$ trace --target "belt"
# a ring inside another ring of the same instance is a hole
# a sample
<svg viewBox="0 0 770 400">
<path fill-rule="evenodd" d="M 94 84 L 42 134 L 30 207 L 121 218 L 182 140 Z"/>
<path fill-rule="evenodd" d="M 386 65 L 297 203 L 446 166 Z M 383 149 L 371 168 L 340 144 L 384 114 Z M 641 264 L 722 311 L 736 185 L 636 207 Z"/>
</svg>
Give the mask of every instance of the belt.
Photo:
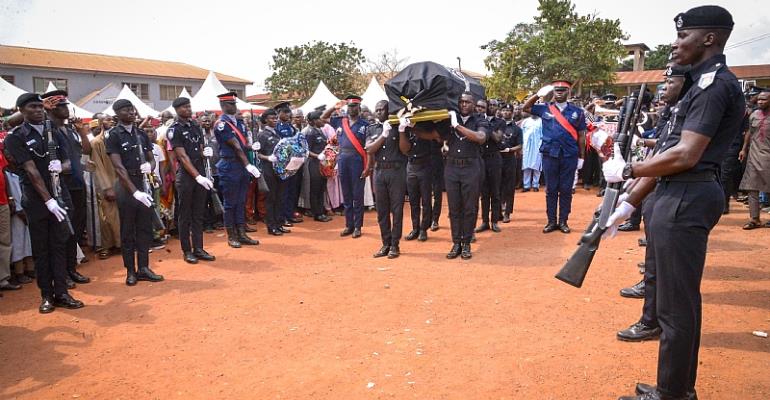
<svg viewBox="0 0 770 400">
<path fill-rule="evenodd" d="M 397 169 L 401 168 L 402 164 L 402 162 L 395 161 L 397 162 L 378 161 L 376 164 L 376 169 L 380 170 L 387 169 Z"/>
<path fill-rule="evenodd" d="M 495 157 L 502 155 L 497 151 L 496 151 L 492 153 L 484 153 L 482 154 L 482 158 L 486 159 L 489 158 L 497 158 Z"/>
<path fill-rule="evenodd" d="M 129 176 L 140 177 L 142 176 L 142 174 L 140 170 L 132 170 L 134 169 L 128 170 L 127 168 L 127 173 Z"/>
<path fill-rule="evenodd" d="M 416 157 L 418 158 L 410 157 L 408 160 L 409 164 L 416 165 L 420 165 L 428 163 L 430 161 L 429 157 L 425 156 L 427 157 Z"/>
<path fill-rule="evenodd" d="M 464 166 L 473 164 L 475 159 L 477 158 L 461 158 L 449 157 L 448 159 L 447 157 L 447 162 L 452 165 L 459 166 Z"/>
<path fill-rule="evenodd" d="M 710 171 L 690 172 L 686 172 L 674 175 L 659 177 L 658 180 L 660 182 L 710 182 L 716 180 L 717 178 L 715 171 L 709 170 Z"/>
</svg>

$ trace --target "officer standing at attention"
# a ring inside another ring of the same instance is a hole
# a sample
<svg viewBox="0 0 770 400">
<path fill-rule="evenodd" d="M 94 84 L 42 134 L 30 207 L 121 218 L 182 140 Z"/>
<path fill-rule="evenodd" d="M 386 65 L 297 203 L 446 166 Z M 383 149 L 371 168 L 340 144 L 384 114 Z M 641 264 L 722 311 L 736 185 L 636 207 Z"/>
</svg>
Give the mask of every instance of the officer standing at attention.
<svg viewBox="0 0 770 400">
<path fill-rule="evenodd" d="M 404 135 L 405 142 L 402 144 L 408 153 L 408 162 L 406 170 L 407 190 L 409 198 L 412 229 L 405 239 L 409 241 L 416 239 L 423 242 L 427 240 L 427 231 L 431 225 L 433 216 L 432 207 L 432 172 L 430 151 L 433 140 L 422 139 L 415 134 L 416 129 L 411 129 L 408 135 Z M 401 125 L 398 132 L 402 132 Z"/>
<path fill-rule="evenodd" d="M 105 134 L 105 146 L 118 178 L 115 189 L 119 211 L 120 223 L 121 248 L 124 265 L 127 270 L 126 286 L 136 285 L 138 280 L 155 282 L 162 281 L 164 277 L 154 273 L 149 266 L 149 250 L 153 235 L 152 218 L 153 198 L 143 190 L 143 175 L 151 172 L 154 168 L 154 160 L 151 143 L 144 131 L 135 126 L 135 110 L 130 100 L 120 99 L 113 103 L 112 107 L 118 119 L 118 124 Z M 141 159 L 139 152 L 144 153 L 144 163 Z"/>
<path fill-rule="evenodd" d="M 340 151 L 337 161 L 338 175 L 342 190 L 346 224 L 345 228 L 339 236 L 350 236 L 358 239 L 361 235 L 361 228 L 363 224 L 364 198 L 364 193 L 366 174 L 366 163 L 367 157 L 364 149 L 366 137 L 366 128 L 369 124 L 365 119 L 360 117 L 360 106 L 362 97 L 349 94 L 345 99 L 347 103 L 347 116 L 330 117 L 336 108 L 331 108 L 325 111 L 321 118 L 325 120 L 331 117 L 329 124 L 336 130 Z"/>
<path fill-rule="evenodd" d="M 310 185 L 309 189 L 310 195 L 310 208 L 315 221 L 324 222 L 328 222 L 333 219 L 326 215 L 324 205 L 325 196 L 327 185 L 327 179 L 320 173 L 320 162 L 325 161 L 326 157 L 324 151 L 327 144 L 327 138 L 321 129 L 326 123 L 321 119 L 322 111 L 314 110 L 308 114 L 307 119 L 308 125 L 304 130 L 309 149 L 308 154 L 308 170 Z"/>
<path fill-rule="evenodd" d="M 386 256 L 391 259 L 398 257 L 400 253 L 399 243 L 402 233 L 404 200 L 407 189 L 406 155 L 409 147 L 409 139 L 406 133 L 406 129 L 409 123 L 405 118 L 400 122 L 398 134 L 394 133 L 388 121 L 388 100 L 381 100 L 376 105 L 374 115 L 377 122 L 367 127 L 367 143 L 366 150 L 369 156 L 368 167 L 370 176 L 373 169 L 377 170 L 374 176 L 374 191 L 376 198 L 377 219 L 381 234 L 382 246 L 373 256 L 376 258 Z"/>
<path fill-rule="evenodd" d="M 296 173 L 285 180 L 285 189 L 280 200 L 281 213 L 283 220 L 283 225 L 289 227 L 293 226 L 293 224 L 303 222 L 303 218 L 294 218 L 294 212 L 298 203 L 300 187 L 302 180 L 302 167 Z M 273 107 L 277 114 L 277 122 L 275 127 L 275 131 L 281 139 L 292 137 L 301 132 L 293 124 L 292 112 L 290 106 L 290 102 L 282 102 Z"/>
<path fill-rule="evenodd" d="M 171 143 L 177 160 L 182 167 L 177 169 L 175 185 L 178 201 L 178 230 L 180 242 L 185 261 L 195 265 L 199 260 L 214 261 L 215 257 L 206 252 L 203 248 L 203 222 L 205 217 L 208 193 L 213 187 L 214 183 L 205 176 L 204 158 L 213 156 L 213 150 L 209 147 L 204 148 L 204 136 L 201 128 L 196 121 L 191 120 L 192 112 L 189 98 L 180 97 L 175 99 L 172 103 L 177 115 L 176 121 L 167 129 L 167 138 Z"/>
<path fill-rule="evenodd" d="M 214 130 L 219 147 L 219 159 L 217 166 L 223 198 L 224 222 L 228 237 L 228 245 L 235 248 L 239 248 L 243 245 L 257 245 L 260 241 L 252 239 L 246 235 L 245 208 L 246 198 L 249 185 L 249 174 L 258 179 L 261 174 L 255 166 L 249 163 L 245 153 L 249 150 L 247 136 L 247 129 L 242 120 L 237 120 L 235 116 L 237 112 L 236 102 L 237 94 L 233 92 L 228 92 L 217 96 L 223 113 L 217 122 Z"/>
<path fill-rule="evenodd" d="M 67 214 L 66 205 L 61 205 L 52 197 L 51 172 L 59 173 L 70 168 L 68 156 L 66 152 L 67 142 L 65 138 L 55 131 L 50 134 L 57 145 L 58 160 L 49 160 L 46 126 L 50 129 L 50 121 L 46 121 L 42 100 L 38 94 L 26 93 L 19 96 L 16 102 L 16 106 L 22 114 L 24 122 L 9 133 L 4 141 L 6 158 L 16 166 L 23 192 L 22 205 L 27 218 L 38 287 L 41 291 L 42 301 L 39 307 L 39 313 L 50 313 L 58 306 L 72 309 L 81 308 L 85 304 L 69 295 L 66 280 L 67 276 L 65 246 L 70 235 L 67 225 L 63 222 Z M 66 187 L 62 185 L 61 192 L 66 204 L 69 199 Z"/>
<path fill-rule="evenodd" d="M 481 190 L 481 203 L 482 223 L 479 227 L 475 229 L 475 232 L 482 232 L 490 229 L 494 232 L 501 232 L 497 222 L 502 219 L 500 198 L 502 165 L 502 160 L 500 152 L 500 145 L 505 127 L 505 120 L 496 117 L 499 105 L 496 99 L 491 99 L 486 104 L 486 110 L 480 115 L 488 121 L 489 127 L 491 133 L 489 139 L 482 146 L 483 174 Z M 480 108 L 481 100 L 477 104 L 477 110 Z"/>
<path fill-rule="evenodd" d="M 745 107 L 739 83 L 734 74 L 727 68 L 724 48 L 734 25 L 731 14 L 720 6 L 700 6 L 679 14 L 674 19 L 678 36 L 672 45 L 672 61 L 680 65 L 690 65 L 684 96 L 673 110 L 668 132 L 658 140 L 662 142 L 660 153 L 649 160 L 627 164 L 621 158 L 614 158 L 602 165 L 607 182 L 618 182 L 628 178 L 644 177 L 614 213 L 610 220 L 620 221 L 638 207 L 651 186 L 655 186 L 655 204 L 650 217 L 648 245 L 657 268 L 657 319 L 662 330 L 658 358 L 657 387 L 637 384 L 637 396 L 621 397 L 620 400 L 695 399 L 702 312 L 700 285 L 704 268 L 709 233 L 721 217 L 724 207 L 724 195 L 717 177 L 720 164 L 741 125 Z M 656 186 L 654 177 L 659 177 Z"/>
<path fill-rule="evenodd" d="M 545 175 L 547 190 L 546 194 L 548 223 L 543 230 L 545 234 L 559 229 L 562 233 L 569 233 L 570 229 L 567 223 L 571 209 L 572 191 L 576 169 L 582 168 L 585 149 L 585 140 L 586 126 L 584 112 L 582 108 L 567 101 L 570 91 L 571 83 L 564 80 L 558 80 L 542 88 L 533 96 L 526 101 L 523 107 L 523 111 L 540 117 L 542 121 L 542 144 L 540 150 L 543 154 L 543 171 Z M 552 102 L 545 104 L 534 104 L 537 100 L 551 93 L 555 93 Z M 559 218 L 557 226 L 557 205 L 558 203 Z"/>
<path fill-rule="evenodd" d="M 445 160 L 444 151 L 444 142 L 439 139 L 430 141 L 431 175 L 433 203 L 431 208 L 432 212 L 431 225 L 430 230 L 435 232 L 440 228 L 438 223 L 441 213 L 443 198 L 444 186 L 445 188 L 444 175 Z"/>
<path fill-rule="evenodd" d="M 510 216 L 513 212 L 515 189 L 517 184 L 516 173 L 516 167 L 517 155 L 520 153 L 522 145 L 522 133 L 521 128 L 517 125 L 513 119 L 513 108 L 511 104 L 506 104 L 501 107 L 501 115 L 505 125 L 500 146 L 500 152 L 502 157 L 501 180 L 501 200 L 500 205 L 505 208 L 502 211 L 502 223 L 508 223 L 511 221 Z"/>
<path fill-rule="evenodd" d="M 269 190 L 265 196 L 265 221 L 269 235 L 280 236 L 291 231 L 283 226 L 289 221 L 285 220 L 282 209 L 282 200 L 286 189 L 287 181 L 282 180 L 274 170 L 274 164 L 277 159 L 273 153 L 276 145 L 282 139 L 275 130 L 277 118 L 277 112 L 273 109 L 264 111 L 260 117 L 263 127 L 257 137 L 257 143 L 259 143 L 259 148 L 257 156 L 261 161 L 262 172 L 264 173 L 265 182 Z"/>
</svg>

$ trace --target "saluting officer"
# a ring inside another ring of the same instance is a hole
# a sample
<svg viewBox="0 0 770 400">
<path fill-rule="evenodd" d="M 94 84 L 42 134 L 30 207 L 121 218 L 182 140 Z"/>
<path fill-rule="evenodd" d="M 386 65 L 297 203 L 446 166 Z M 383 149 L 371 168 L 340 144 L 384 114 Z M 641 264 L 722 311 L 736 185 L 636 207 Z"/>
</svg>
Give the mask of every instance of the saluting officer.
<svg viewBox="0 0 770 400">
<path fill-rule="evenodd" d="M 724 196 L 717 177 L 720 164 L 731 142 L 739 131 L 745 107 L 739 83 L 734 74 L 727 68 L 724 48 L 734 25 L 732 15 L 720 6 L 700 6 L 679 14 L 674 19 L 678 35 L 672 46 L 672 60 L 680 65 L 692 65 L 686 85 L 690 87 L 673 110 L 667 135 L 661 136 L 660 153 L 647 161 L 626 164 L 621 158 L 613 158 L 602 166 L 608 183 L 636 177 L 644 177 L 611 217 L 611 221 L 621 221 L 637 207 L 651 187 L 655 186 L 655 204 L 650 217 L 648 247 L 657 269 L 657 319 L 662 330 L 659 349 L 657 387 L 637 386 L 637 396 L 621 397 L 622 400 L 682 399 L 695 398 L 695 392 L 702 313 L 700 286 L 704 267 L 709 233 L 721 217 L 724 207 Z M 654 177 L 659 177 L 656 186 Z"/>
<path fill-rule="evenodd" d="M 256 179 L 261 174 L 255 166 L 249 163 L 246 153 L 249 149 L 247 137 L 247 129 L 242 120 L 236 119 L 237 108 L 236 103 L 237 93 L 229 92 L 217 96 L 223 113 L 217 122 L 215 128 L 216 139 L 219 144 L 219 159 L 217 166 L 223 198 L 224 222 L 228 236 L 228 245 L 235 248 L 239 248 L 243 245 L 257 245 L 260 241 L 252 239 L 246 235 L 245 208 L 246 198 L 249 185 L 249 173 Z"/>
<path fill-rule="evenodd" d="M 402 235 L 403 211 L 405 194 L 407 189 L 406 155 L 408 151 L 408 139 L 405 132 L 408 123 L 404 120 L 399 126 L 399 134 L 394 133 L 388 121 L 388 100 L 383 100 L 376 103 L 375 116 L 378 121 L 367 128 L 367 145 L 366 149 L 369 156 L 367 175 L 371 175 L 373 169 L 377 169 L 374 175 L 374 190 L 376 198 L 377 217 L 383 246 L 374 254 L 375 258 L 386 256 L 391 259 L 398 257 L 400 253 L 399 243 Z"/>
<path fill-rule="evenodd" d="M 540 150 L 543 154 L 543 171 L 545 175 L 547 188 L 546 199 L 548 223 L 543 230 L 545 234 L 559 229 L 562 233 L 569 233 L 568 219 L 571 209 L 572 191 L 576 170 L 581 168 L 584 159 L 586 126 L 584 112 L 582 108 L 567 101 L 570 92 L 571 82 L 564 80 L 557 80 L 539 90 L 536 95 L 528 99 L 523 106 L 523 111 L 539 116 L 542 121 L 542 142 Z M 537 100 L 551 93 L 555 93 L 552 102 L 545 104 L 534 104 Z M 557 222 L 557 203 L 559 213 Z"/>
<path fill-rule="evenodd" d="M 309 149 L 308 170 L 309 176 L 310 208 L 315 221 L 324 222 L 328 222 L 333 219 L 325 214 L 324 202 L 327 184 L 327 179 L 320 173 L 320 162 L 325 161 L 326 157 L 324 151 L 327 144 L 327 138 L 321 129 L 326 123 L 321 119 L 322 111 L 315 110 L 309 113 L 307 117 L 308 125 L 304 130 Z"/>
<path fill-rule="evenodd" d="M 178 168 L 175 182 L 175 186 L 178 200 L 178 232 L 184 259 L 187 263 L 195 264 L 199 260 L 214 262 L 215 258 L 203 249 L 203 223 L 205 215 L 208 193 L 213 187 L 214 183 L 205 176 L 204 157 L 209 157 L 213 155 L 213 150 L 209 147 L 204 148 L 204 137 L 200 125 L 191 119 L 192 111 L 189 98 L 180 97 L 171 102 L 177 114 L 177 118 L 167 131 L 167 136 L 173 147 L 176 158 L 182 168 Z"/>
<path fill-rule="evenodd" d="M 73 298 L 68 292 L 65 247 L 70 234 L 64 220 L 67 215 L 66 207 L 71 207 L 66 186 L 61 185 L 61 193 L 65 204 L 61 205 L 52 197 L 51 172 L 59 173 L 70 168 L 66 140 L 58 131 L 52 131 L 52 137 L 57 145 L 57 160 L 49 160 L 45 115 L 42 100 L 38 94 L 26 93 L 18 97 L 16 104 L 25 121 L 9 133 L 4 142 L 6 156 L 12 164 L 16 166 L 23 192 L 22 204 L 27 218 L 38 287 L 41 291 L 42 301 L 39 307 L 39 313 L 51 313 L 57 306 L 73 309 L 83 307 L 83 303 Z"/>
<path fill-rule="evenodd" d="M 502 166 L 501 150 L 500 146 L 505 125 L 505 121 L 497 117 L 498 103 L 496 99 L 490 99 L 480 114 L 480 116 L 488 121 L 490 132 L 489 139 L 482 146 L 482 154 L 483 168 L 481 192 L 481 202 L 482 224 L 474 231 L 478 233 L 490 229 L 494 232 L 501 232 L 497 222 L 502 219 L 500 198 Z M 482 103 L 480 100 L 477 104 L 477 110 L 481 109 Z"/>
<path fill-rule="evenodd" d="M 143 190 L 143 174 L 151 173 L 155 162 L 152 151 L 152 146 L 145 132 L 135 125 L 136 112 L 130 100 L 120 99 L 113 103 L 112 107 L 119 121 L 111 130 L 105 133 L 105 147 L 119 179 L 115 184 L 120 223 L 121 248 L 124 266 L 127 270 L 126 286 L 136 285 L 138 280 L 156 282 L 164 280 L 163 276 L 154 273 L 149 266 L 149 250 L 153 235 L 152 218 L 153 198 Z M 144 153 L 144 163 L 141 159 L 139 152 Z"/>
<path fill-rule="evenodd" d="M 501 108 L 501 116 L 505 123 L 500 148 L 500 152 L 502 157 L 501 180 L 501 200 L 500 204 L 502 208 L 502 223 L 508 223 L 511 221 L 510 216 L 513 211 L 515 195 L 515 188 L 517 184 L 516 173 L 517 156 L 520 152 L 522 145 L 522 133 L 521 128 L 517 125 L 513 119 L 513 106 L 509 104 L 504 104 Z"/>
</svg>

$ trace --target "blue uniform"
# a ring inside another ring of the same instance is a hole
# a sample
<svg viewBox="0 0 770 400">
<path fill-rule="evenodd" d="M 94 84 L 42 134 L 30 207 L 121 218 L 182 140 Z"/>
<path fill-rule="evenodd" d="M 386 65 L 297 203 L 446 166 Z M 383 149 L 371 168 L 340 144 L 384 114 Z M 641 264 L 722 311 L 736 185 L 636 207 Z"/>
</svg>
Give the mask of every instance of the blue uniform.
<svg viewBox="0 0 770 400">
<path fill-rule="evenodd" d="M 300 186 L 302 181 L 302 171 L 301 167 L 297 172 L 286 180 L 284 185 L 285 189 L 282 193 L 280 201 L 281 201 L 281 205 L 280 216 L 287 221 L 293 218 L 294 210 L 298 203 Z M 288 122 L 279 121 L 275 127 L 275 131 L 281 139 L 295 136 L 298 132 L 296 128 Z"/>
<path fill-rule="evenodd" d="M 365 180 L 360 178 L 364 168 L 364 160 L 358 152 L 342 128 L 342 121 L 348 117 L 335 117 L 330 120 L 330 125 L 335 128 L 340 149 L 339 155 L 337 159 L 339 178 L 343 196 L 343 203 L 345 211 L 346 227 L 352 229 L 362 227 L 364 206 L 363 207 Z M 350 125 L 350 129 L 355 136 L 362 148 L 365 146 L 367 121 L 360 117 L 354 124 Z"/>
<path fill-rule="evenodd" d="M 243 122 L 236 120 L 233 116 L 222 114 L 216 125 L 214 131 L 219 147 L 219 160 L 216 165 L 219 176 L 223 199 L 224 217 L 224 226 L 229 227 L 235 227 L 239 225 L 245 225 L 245 205 L 249 181 L 249 175 L 242 163 L 236 156 L 236 151 L 226 142 L 233 138 L 240 143 L 242 151 L 246 153 L 248 149 L 246 142 L 247 128 Z M 231 128 L 230 123 L 239 130 L 243 139 Z"/>
<path fill-rule="evenodd" d="M 564 129 L 550 112 L 548 105 L 542 104 L 532 105 L 531 113 L 540 117 L 542 121 L 542 143 L 539 150 L 543 155 L 543 171 L 545 175 L 547 191 L 546 196 L 547 206 L 548 223 L 556 223 L 556 212 L 558 203 L 560 224 L 566 223 L 571 210 L 572 192 L 579 151 L 577 142 L 568 131 Z M 578 132 L 586 130 L 584 111 L 579 107 L 568 102 L 561 113 L 564 117 Z"/>
</svg>

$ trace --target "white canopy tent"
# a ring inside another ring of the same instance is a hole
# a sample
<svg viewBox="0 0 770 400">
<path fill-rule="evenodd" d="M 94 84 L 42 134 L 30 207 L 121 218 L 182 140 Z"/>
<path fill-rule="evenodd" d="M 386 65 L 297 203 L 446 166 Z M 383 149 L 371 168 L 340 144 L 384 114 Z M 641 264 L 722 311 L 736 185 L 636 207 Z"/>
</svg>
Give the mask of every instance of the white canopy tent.
<svg viewBox="0 0 770 400">
<path fill-rule="evenodd" d="M 228 91 L 222 83 L 218 79 L 214 73 L 210 71 L 206 79 L 196 94 L 191 99 L 191 104 L 193 112 L 212 111 L 222 111 L 217 96 Z M 265 107 L 251 104 L 241 99 L 237 99 L 236 104 L 238 109 L 243 111 L 250 110 L 260 111 L 268 109 Z"/>
<path fill-rule="evenodd" d="M 370 111 L 374 112 L 376 103 L 382 100 L 387 100 L 387 96 L 385 91 L 379 84 L 375 77 L 373 77 L 364 93 L 361 95 L 362 99 L 362 104 L 368 107 Z"/>
<path fill-rule="evenodd" d="M 0 77 L 0 107 L 7 109 L 11 109 L 15 107 L 18 97 L 22 94 L 26 93 L 25 91 L 8 82 Z"/>
<path fill-rule="evenodd" d="M 305 115 L 312 111 L 319 106 L 324 105 L 329 106 L 335 104 L 340 101 L 328 88 L 322 81 L 319 81 L 319 84 L 313 94 L 300 108 Z"/>
<path fill-rule="evenodd" d="M 187 99 L 192 99 L 192 97 L 184 86 L 178 97 L 189 98 Z M 173 105 L 171 105 L 164 110 L 160 112 L 162 113 L 167 111 L 175 115 L 176 115 L 175 109 L 174 109 Z"/>
<path fill-rule="evenodd" d="M 71 113 L 71 117 L 75 117 L 83 119 L 90 119 L 93 117 L 94 113 L 80 107 L 70 100 L 68 100 L 70 104 L 69 104 L 68 108 L 70 109 Z M 54 82 L 49 81 L 46 91 L 47 92 L 58 90 L 58 88 L 52 83 Z"/>
<path fill-rule="evenodd" d="M 130 101 L 138 113 L 142 118 L 149 116 L 154 118 L 158 116 L 158 112 L 147 105 L 133 93 L 127 85 L 123 85 L 123 87 L 114 101 L 102 112 L 111 116 L 116 115 L 112 108 L 112 104 L 119 99 L 125 99 Z"/>
</svg>

